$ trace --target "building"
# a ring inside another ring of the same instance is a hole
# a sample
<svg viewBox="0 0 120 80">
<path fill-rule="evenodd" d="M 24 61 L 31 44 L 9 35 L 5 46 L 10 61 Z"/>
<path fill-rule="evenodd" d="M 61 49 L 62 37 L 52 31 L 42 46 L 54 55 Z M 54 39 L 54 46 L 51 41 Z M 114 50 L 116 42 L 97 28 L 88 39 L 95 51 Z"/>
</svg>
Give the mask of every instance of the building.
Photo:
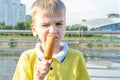
<svg viewBox="0 0 120 80">
<path fill-rule="evenodd" d="M 32 20 L 31 15 L 26 15 L 26 22 L 28 20 Z"/>
<path fill-rule="evenodd" d="M 83 24 L 87 26 L 88 26 L 88 30 L 93 29 L 91 28 L 96 28 L 96 30 L 105 31 L 120 31 L 120 18 L 102 18 L 100 19 L 88 20 L 81 23 Z"/>
<path fill-rule="evenodd" d="M 96 30 L 105 31 L 120 31 L 120 23 L 110 23 L 112 24 L 103 25 L 97 28 L 96 29 Z"/>
<path fill-rule="evenodd" d="M 26 6 L 23 4 L 21 4 L 20 0 L 0 0 L 0 23 L 5 23 L 7 25 L 16 25 L 17 22 L 21 22 L 25 21 L 25 20 L 26 16 L 25 18 L 26 10 Z"/>
</svg>

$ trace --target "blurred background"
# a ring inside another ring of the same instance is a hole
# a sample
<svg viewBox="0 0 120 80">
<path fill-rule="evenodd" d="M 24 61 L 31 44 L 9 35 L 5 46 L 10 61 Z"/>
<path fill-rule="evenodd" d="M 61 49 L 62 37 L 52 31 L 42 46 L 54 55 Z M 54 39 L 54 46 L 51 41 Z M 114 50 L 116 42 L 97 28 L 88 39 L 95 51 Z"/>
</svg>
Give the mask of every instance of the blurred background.
<svg viewBox="0 0 120 80">
<path fill-rule="evenodd" d="M 67 9 L 67 13 L 66 20 L 67 18 L 66 26 L 65 31 L 66 29 L 66 34 L 63 40 L 63 41 L 68 43 L 69 47 L 82 51 L 85 58 L 88 71 L 92 79 L 90 80 L 120 80 L 120 28 L 120 0 L 62 0 L 65 4 Z M 30 8 L 32 4 L 35 0 L 30 0 L 32 1 L 26 0 L 0 0 L 0 80 L 12 80 L 12 79 L 17 62 L 22 52 L 29 49 L 34 48 L 37 42 L 42 42 L 37 38 L 39 37 L 33 37 L 31 32 L 30 25 L 31 23 Z"/>
</svg>

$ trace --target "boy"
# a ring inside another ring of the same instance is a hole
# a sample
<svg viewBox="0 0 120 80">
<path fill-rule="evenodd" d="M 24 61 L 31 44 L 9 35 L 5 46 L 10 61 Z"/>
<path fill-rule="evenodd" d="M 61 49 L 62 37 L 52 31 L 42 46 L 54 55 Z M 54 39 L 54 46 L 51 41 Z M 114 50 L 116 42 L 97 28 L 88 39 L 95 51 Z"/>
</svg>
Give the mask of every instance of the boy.
<svg viewBox="0 0 120 80">
<path fill-rule="evenodd" d="M 21 56 L 18 62 L 15 73 L 13 79 L 14 80 L 90 80 L 86 69 L 84 60 L 81 52 L 68 48 L 68 45 L 65 43 L 61 42 L 65 34 L 66 13 L 66 9 L 64 3 L 60 0 L 36 0 L 32 6 L 31 8 L 32 18 L 33 23 L 31 25 L 32 31 L 34 36 L 38 35 L 38 36 L 41 41 L 41 43 L 37 43 L 35 49 L 29 50 L 24 52 Z M 55 47 L 53 52 L 53 56 L 51 60 L 45 60 L 43 56 L 46 45 L 46 40 L 49 35 L 55 35 L 56 39 L 55 40 Z"/>
</svg>

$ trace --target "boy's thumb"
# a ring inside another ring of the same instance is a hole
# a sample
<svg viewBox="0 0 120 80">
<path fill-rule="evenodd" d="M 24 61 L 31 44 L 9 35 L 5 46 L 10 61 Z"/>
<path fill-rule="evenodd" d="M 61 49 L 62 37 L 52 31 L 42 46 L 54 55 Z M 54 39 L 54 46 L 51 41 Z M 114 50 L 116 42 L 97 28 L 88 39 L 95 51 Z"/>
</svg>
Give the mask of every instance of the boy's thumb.
<svg viewBox="0 0 120 80">
<path fill-rule="evenodd" d="M 52 59 L 48 60 L 48 63 L 51 64 L 52 64 Z"/>
</svg>

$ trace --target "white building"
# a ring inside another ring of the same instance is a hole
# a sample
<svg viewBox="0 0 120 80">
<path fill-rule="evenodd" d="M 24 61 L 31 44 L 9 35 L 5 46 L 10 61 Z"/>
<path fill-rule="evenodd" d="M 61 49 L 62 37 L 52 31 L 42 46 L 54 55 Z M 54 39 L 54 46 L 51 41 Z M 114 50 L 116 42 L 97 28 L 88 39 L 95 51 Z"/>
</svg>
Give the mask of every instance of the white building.
<svg viewBox="0 0 120 80">
<path fill-rule="evenodd" d="M 21 4 L 20 0 L 0 0 L 0 23 L 5 23 L 7 25 L 16 25 L 17 22 L 21 22 L 25 21 L 25 17 L 26 7 L 24 4 Z"/>
<path fill-rule="evenodd" d="M 104 30 L 106 29 L 106 30 L 114 30 L 114 29 L 112 29 L 114 27 L 115 28 L 116 27 L 116 29 L 115 30 L 120 30 L 120 18 L 100 18 L 100 19 L 93 19 L 93 20 L 84 21 L 84 22 L 82 22 L 83 25 L 87 25 L 88 28 L 88 30 L 92 29 L 92 28 L 100 28 L 101 27 L 102 29 L 104 29 Z M 112 26 L 114 26 L 112 27 Z M 113 24 L 113 25 L 112 25 Z M 103 28 L 104 27 L 104 28 Z"/>
</svg>

